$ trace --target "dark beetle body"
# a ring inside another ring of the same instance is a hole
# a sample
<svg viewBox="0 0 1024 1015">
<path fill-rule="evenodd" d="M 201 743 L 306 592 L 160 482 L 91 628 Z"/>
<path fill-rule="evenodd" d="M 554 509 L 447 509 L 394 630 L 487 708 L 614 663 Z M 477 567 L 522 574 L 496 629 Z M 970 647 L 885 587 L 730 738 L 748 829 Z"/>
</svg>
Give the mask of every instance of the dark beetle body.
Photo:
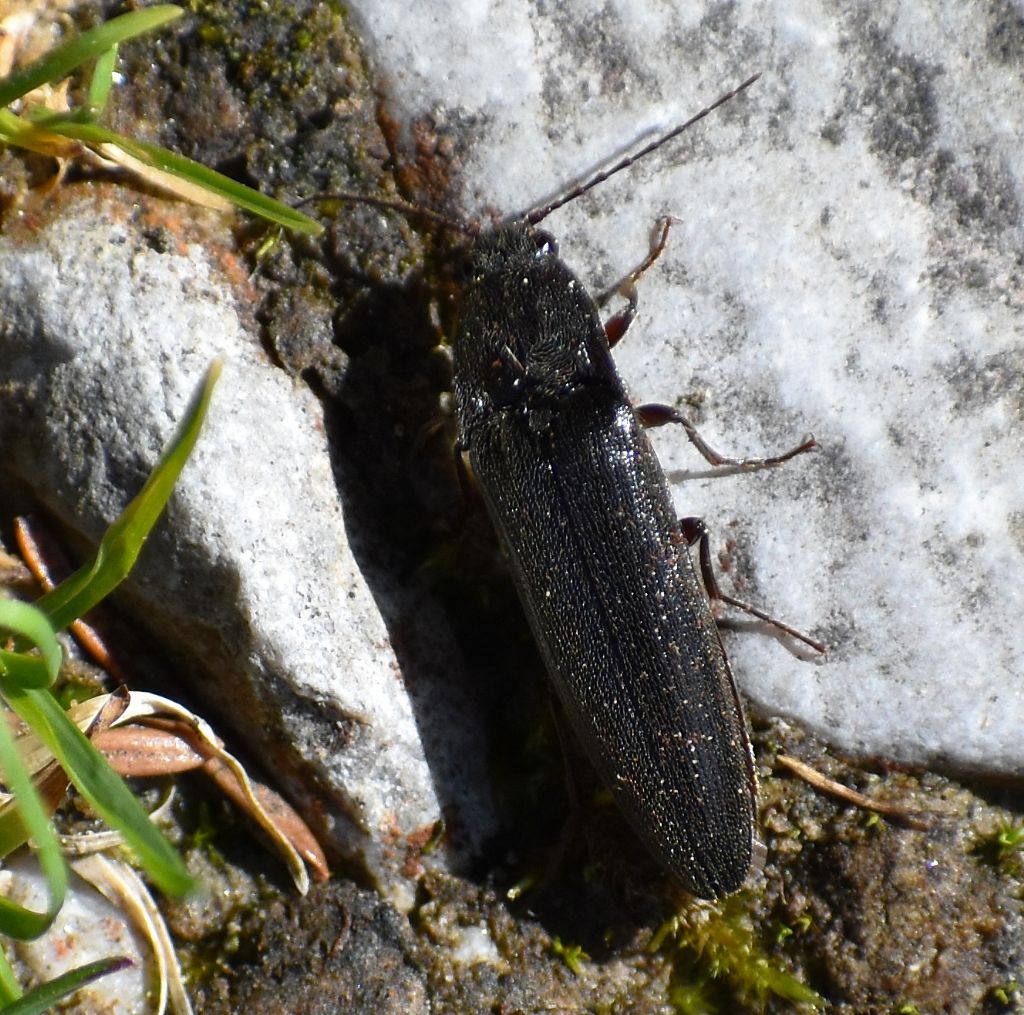
<svg viewBox="0 0 1024 1015">
<path fill-rule="evenodd" d="M 650 851 L 692 894 L 711 899 L 739 889 L 751 868 L 757 783 L 743 713 L 706 596 L 680 533 L 663 471 L 616 372 L 596 304 L 561 260 L 550 236 L 519 221 L 483 234 L 474 241 L 454 349 L 454 382 L 460 438 L 512 567 L 517 588 L 565 712 L 595 768 Z"/>
</svg>

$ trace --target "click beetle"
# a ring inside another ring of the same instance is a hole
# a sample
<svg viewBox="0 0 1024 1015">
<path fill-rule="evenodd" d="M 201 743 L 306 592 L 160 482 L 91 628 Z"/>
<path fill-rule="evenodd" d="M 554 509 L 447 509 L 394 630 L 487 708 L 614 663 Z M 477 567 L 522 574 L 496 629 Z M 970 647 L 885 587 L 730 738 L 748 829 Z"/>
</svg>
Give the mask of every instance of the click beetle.
<svg viewBox="0 0 1024 1015">
<path fill-rule="evenodd" d="M 465 453 L 510 563 L 516 587 L 565 714 L 593 765 L 651 854 L 693 895 L 712 899 L 736 891 L 748 876 L 755 850 L 756 777 L 744 713 L 707 595 L 722 597 L 710 572 L 707 536 L 699 522 L 676 520 L 666 479 L 644 426 L 678 421 L 709 462 L 751 469 L 779 463 L 814 446 L 813 437 L 777 458 L 737 462 L 713 453 L 688 422 L 666 407 L 633 407 L 609 352 L 636 312 L 634 283 L 662 249 L 667 234 L 626 283 L 627 309 L 603 325 L 597 303 L 561 259 L 553 236 L 535 227 L 547 214 L 656 148 L 751 84 L 754 77 L 670 133 L 549 204 L 481 232 L 472 242 L 452 351 L 459 450 Z M 702 586 L 686 544 L 700 541 Z"/>
</svg>

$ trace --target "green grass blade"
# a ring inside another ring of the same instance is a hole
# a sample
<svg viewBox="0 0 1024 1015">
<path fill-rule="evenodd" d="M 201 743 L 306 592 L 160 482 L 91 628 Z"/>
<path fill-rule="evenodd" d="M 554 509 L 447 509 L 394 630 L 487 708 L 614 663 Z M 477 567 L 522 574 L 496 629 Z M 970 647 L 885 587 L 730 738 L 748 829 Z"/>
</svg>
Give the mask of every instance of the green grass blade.
<svg viewBox="0 0 1024 1015">
<path fill-rule="evenodd" d="M 59 672 L 63 656 L 61 648 L 47 614 L 32 605 L 15 600 L 2 600 L 0 604 L 0 630 L 9 631 L 29 642 L 39 650 L 40 657 L 26 656 L 19 652 L 0 651 L 0 669 L 25 664 L 26 674 L 42 667 L 42 677 L 31 680 L 26 686 L 46 687 L 54 682 Z"/>
<path fill-rule="evenodd" d="M 92 122 L 101 114 L 107 103 L 112 86 L 118 51 L 118 46 L 106 51 L 97 58 L 88 88 L 86 99 L 83 105 L 69 112 L 50 109 L 43 105 L 30 105 L 23 111 L 25 120 L 36 127 L 46 129 L 51 122 L 66 122 L 87 123 Z M 16 138 L 7 143 L 18 143 Z"/>
<path fill-rule="evenodd" d="M 46 120 L 48 130 L 72 139 L 93 144 L 113 143 L 144 164 L 190 182 L 252 213 L 290 229 L 310 235 L 319 235 L 325 228 L 313 219 L 257 191 L 199 163 L 157 145 L 125 137 L 97 124 L 77 122 L 73 116 Z"/>
<path fill-rule="evenodd" d="M 0 1015 L 45 1015 L 55 1004 L 96 979 L 132 965 L 131 960 L 125 957 L 110 957 L 93 962 L 69 971 L 53 980 L 38 986 L 14 1002 L 0 1009 Z"/>
<path fill-rule="evenodd" d="M 44 84 L 61 80 L 80 65 L 99 57 L 118 43 L 162 26 L 182 16 L 185 10 L 173 5 L 158 5 L 147 9 L 128 13 L 97 26 L 57 47 L 0 81 L 0 107 L 4 107 L 23 95 Z"/>
<path fill-rule="evenodd" d="M 191 889 L 192 883 L 182 861 L 173 848 L 152 823 L 145 811 L 125 784 L 67 715 L 49 691 L 3 687 L 4 694 L 11 706 L 54 755 L 78 790 L 102 819 L 121 833 L 150 877 L 166 895 L 183 895 Z"/>
<path fill-rule="evenodd" d="M 0 109 L 0 141 L 7 144 L 18 144 L 18 138 L 30 128 L 28 124 L 15 114 L 6 109 Z"/>
<path fill-rule="evenodd" d="M 50 692 L 19 684 L 7 674 L 1 674 L 0 688 L 11 706 L 55 756 L 77 788 L 106 822 L 120 832 L 156 884 L 168 894 L 184 894 L 192 884 L 179 857 L 150 821 L 138 801 L 66 714 Z M 222 365 L 215 361 L 196 394 L 189 412 L 141 491 L 106 532 L 93 560 L 37 602 L 37 608 L 45 613 L 54 628 L 61 629 L 103 599 L 129 573 L 145 541 L 164 508 L 175 483 L 196 442 Z"/>
<path fill-rule="evenodd" d="M 209 370 L 184 421 L 161 457 L 143 488 L 106 532 L 93 559 L 38 601 L 35 605 L 47 614 L 55 629 L 60 630 L 85 613 L 109 594 L 130 572 L 147 537 L 163 510 L 175 483 L 197 440 L 221 367 L 219 360 Z"/>
<path fill-rule="evenodd" d="M 49 155 L 53 155 L 54 138 L 36 125 L 4 108 L 0 108 L 0 143 L 17 146 L 29 150 Z M 56 139 L 63 145 L 63 138 Z"/>
<path fill-rule="evenodd" d="M 6 1006 L 22 996 L 22 992 L 8 960 L 5 951 L 0 946 L 0 1004 Z"/>
<path fill-rule="evenodd" d="M 113 84 L 113 79 L 118 53 L 119 45 L 114 45 L 97 58 L 89 85 L 85 106 L 85 112 L 92 117 L 100 115 L 106 106 Z"/>
<path fill-rule="evenodd" d="M 22 687 L 30 687 L 39 689 L 49 687 L 51 683 L 50 675 L 43 660 L 37 657 L 0 649 L 0 674 Z"/>
<path fill-rule="evenodd" d="M 0 858 L 5 857 L 26 843 L 30 837 L 18 808 L 17 801 L 12 800 L 0 812 Z"/>
<path fill-rule="evenodd" d="M 13 737 L 6 723 L 0 720 L 0 765 L 7 787 L 17 800 L 20 818 L 26 835 L 34 841 L 40 866 L 48 887 L 49 904 L 44 914 L 28 910 L 0 896 L 0 933 L 23 940 L 37 937 L 48 929 L 63 904 L 68 882 L 68 871 L 57 839 L 45 810 L 28 773 L 18 754 Z M 25 693 L 50 695 L 47 691 L 30 691 Z M 6 681 L 0 678 L 0 686 L 6 693 Z"/>
</svg>

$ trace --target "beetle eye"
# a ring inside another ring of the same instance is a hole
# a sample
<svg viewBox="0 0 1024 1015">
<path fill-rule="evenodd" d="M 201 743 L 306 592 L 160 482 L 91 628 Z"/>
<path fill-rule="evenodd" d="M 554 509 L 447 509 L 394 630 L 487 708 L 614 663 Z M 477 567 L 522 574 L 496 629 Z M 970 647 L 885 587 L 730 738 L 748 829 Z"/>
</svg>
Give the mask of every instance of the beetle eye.
<svg viewBox="0 0 1024 1015">
<path fill-rule="evenodd" d="M 549 233 L 542 230 L 537 230 L 532 235 L 532 239 L 536 247 L 535 259 L 540 260 L 552 257 L 557 257 L 558 253 L 558 247 L 555 238 Z"/>
</svg>

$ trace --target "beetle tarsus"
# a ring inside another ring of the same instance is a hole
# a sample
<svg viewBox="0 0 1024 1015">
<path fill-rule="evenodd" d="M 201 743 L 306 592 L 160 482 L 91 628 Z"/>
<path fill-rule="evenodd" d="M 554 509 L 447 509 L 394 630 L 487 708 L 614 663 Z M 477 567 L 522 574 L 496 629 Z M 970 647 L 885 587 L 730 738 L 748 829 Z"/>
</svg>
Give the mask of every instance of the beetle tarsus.
<svg viewBox="0 0 1024 1015">
<path fill-rule="evenodd" d="M 702 579 L 709 598 L 720 601 L 745 612 L 768 624 L 781 632 L 806 644 L 822 655 L 827 654 L 827 646 L 819 641 L 750 604 L 724 593 L 718 583 L 711 560 L 709 531 L 703 519 L 691 517 L 680 519 L 680 528 L 689 546 L 699 544 L 699 563 Z"/>
<path fill-rule="evenodd" d="M 729 467 L 746 472 L 775 467 L 784 463 L 801 454 L 815 449 L 818 445 L 812 434 L 808 434 L 798 445 L 779 455 L 762 458 L 734 458 L 723 455 L 715 450 L 707 443 L 693 424 L 673 408 L 662 404 L 651 403 L 637 406 L 636 413 L 642 425 L 649 429 L 673 423 L 683 426 L 689 440 L 708 463 L 715 467 Z"/>
</svg>

